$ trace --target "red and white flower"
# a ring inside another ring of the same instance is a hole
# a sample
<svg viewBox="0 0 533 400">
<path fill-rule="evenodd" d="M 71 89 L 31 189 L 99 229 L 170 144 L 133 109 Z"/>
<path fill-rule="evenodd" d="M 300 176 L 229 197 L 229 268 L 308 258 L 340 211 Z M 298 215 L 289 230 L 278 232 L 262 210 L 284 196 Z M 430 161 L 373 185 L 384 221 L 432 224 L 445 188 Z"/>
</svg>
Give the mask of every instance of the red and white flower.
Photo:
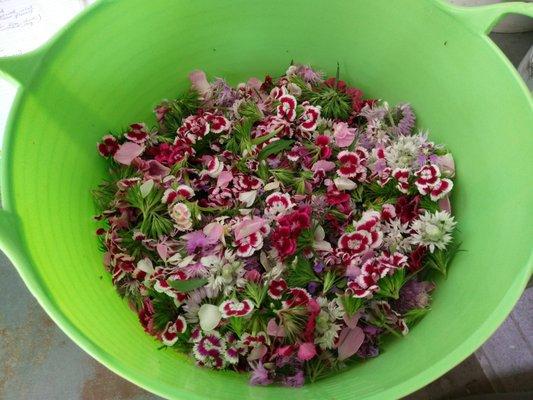
<svg viewBox="0 0 533 400">
<path fill-rule="evenodd" d="M 397 188 L 400 192 L 404 193 L 408 193 L 409 189 L 409 178 L 410 174 L 408 169 L 404 168 L 397 168 L 393 170 L 392 175 L 397 181 Z"/>
<path fill-rule="evenodd" d="M 216 133 L 221 133 L 229 130 L 231 126 L 230 121 L 221 114 L 209 113 L 204 114 L 206 120 L 209 124 L 211 132 Z"/>
<path fill-rule="evenodd" d="M 270 297 L 277 300 L 281 299 L 282 295 L 285 293 L 288 288 L 288 286 L 285 280 L 281 278 L 280 279 L 272 280 L 269 285 L 268 289 L 268 293 Z"/>
<path fill-rule="evenodd" d="M 179 335 L 185 333 L 187 326 L 186 320 L 182 316 L 178 316 L 174 322 L 168 322 L 162 334 L 161 335 L 161 339 L 164 344 L 168 346 L 173 346 L 178 340 Z"/>
<path fill-rule="evenodd" d="M 124 135 L 129 141 L 141 144 L 148 140 L 150 134 L 144 123 L 136 123 L 130 125 L 129 130 Z"/>
<path fill-rule="evenodd" d="M 114 156 L 118 149 L 119 149 L 119 145 L 118 141 L 114 136 L 110 135 L 106 135 L 102 138 L 101 142 L 97 143 L 97 148 L 99 153 L 104 157 Z"/>
<path fill-rule="evenodd" d="M 212 156 L 214 157 L 209 157 L 206 164 L 206 174 L 213 178 L 217 178 L 220 175 L 224 168 L 224 164 L 220 161 L 218 157 Z"/>
<path fill-rule="evenodd" d="M 296 110 L 297 102 L 295 97 L 287 94 L 282 96 L 278 100 L 280 103 L 277 108 L 277 116 L 290 122 L 294 121 L 296 114 Z"/>
<path fill-rule="evenodd" d="M 223 318 L 238 317 L 243 317 L 249 314 L 253 311 L 254 307 L 253 303 L 249 300 L 245 299 L 240 302 L 234 299 L 230 299 L 225 301 L 220 304 L 219 309 L 221 313 Z"/>
<path fill-rule="evenodd" d="M 419 192 L 423 195 L 429 195 L 434 202 L 446 196 L 450 192 L 453 187 L 453 182 L 448 179 L 440 179 L 441 174 L 438 165 L 432 164 L 423 166 L 423 167 L 415 173 L 416 178 L 415 184 Z"/>
<path fill-rule="evenodd" d="M 275 87 L 271 90 L 270 95 L 271 98 L 275 99 L 279 99 L 283 96 L 288 94 L 287 88 L 284 86 L 280 86 L 282 87 Z"/>
<path fill-rule="evenodd" d="M 308 131 L 314 131 L 318 124 L 318 120 L 320 117 L 320 109 L 321 108 L 309 105 L 305 105 L 304 110 L 302 114 L 299 119 L 300 121 L 299 127 L 303 130 Z"/>
<path fill-rule="evenodd" d="M 305 289 L 299 288 L 290 288 L 288 291 L 288 299 L 282 302 L 283 308 L 290 308 L 309 304 L 308 303 L 311 298 L 311 296 Z"/>
<path fill-rule="evenodd" d="M 233 178 L 233 184 L 236 192 L 241 192 L 255 190 L 260 189 L 263 183 L 260 179 L 254 176 L 250 175 L 239 174 Z"/>
<path fill-rule="evenodd" d="M 264 213 L 268 218 L 273 218 L 286 213 L 295 206 L 291 200 L 291 196 L 287 193 L 275 192 L 268 196 L 265 200 L 265 205 L 266 205 Z"/>
<path fill-rule="evenodd" d="M 162 197 L 162 203 L 171 204 L 177 200 L 187 200 L 191 199 L 194 195 L 194 190 L 190 186 L 182 184 L 175 189 L 171 188 L 166 189 Z"/>
<path fill-rule="evenodd" d="M 407 266 L 408 257 L 403 254 L 399 252 L 394 253 L 390 255 L 384 254 L 378 258 L 383 267 L 387 269 L 387 273 L 392 273 L 396 270 Z"/>
<path fill-rule="evenodd" d="M 270 231 L 270 228 L 264 219 L 257 217 L 246 217 L 233 227 L 235 238 L 235 245 L 237 249 L 236 254 L 240 257 L 250 257 L 255 251 L 260 250 L 263 246 L 263 236 L 267 235 Z"/>
<path fill-rule="evenodd" d="M 189 143 L 195 143 L 197 140 L 202 138 L 209 133 L 210 129 L 209 123 L 203 116 L 199 115 L 191 115 L 186 118 L 183 122 L 181 126 L 177 131 L 177 135 L 175 143 L 179 138 L 183 138 Z"/>
<path fill-rule="evenodd" d="M 366 162 L 368 157 L 368 153 L 362 147 L 358 147 L 356 151 L 352 152 L 345 150 L 340 152 L 337 157 L 339 161 L 340 165 L 337 172 L 340 177 L 347 178 L 354 178 L 359 181 L 363 182 L 366 178 L 367 172 Z"/>
</svg>

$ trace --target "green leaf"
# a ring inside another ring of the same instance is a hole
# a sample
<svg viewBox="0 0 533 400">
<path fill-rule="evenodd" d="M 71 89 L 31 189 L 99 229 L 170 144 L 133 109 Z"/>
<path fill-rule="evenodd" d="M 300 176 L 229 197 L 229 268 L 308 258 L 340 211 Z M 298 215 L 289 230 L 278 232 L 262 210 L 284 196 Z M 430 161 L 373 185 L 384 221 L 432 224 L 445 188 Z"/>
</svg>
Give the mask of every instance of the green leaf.
<svg viewBox="0 0 533 400">
<path fill-rule="evenodd" d="M 205 285 L 209 281 L 206 279 L 189 279 L 185 280 L 167 280 L 167 282 L 171 287 L 180 292 L 185 293 L 199 288 Z"/>
<path fill-rule="evenodd" d="M 154 327 L 156 331 L 162 331 L 166 326 L 169 321 L 173 321 L 177 318 L 178 314 L 178 310 L 174 302 L 173 298 L 163 293 L 152 291 L 151 295 L 153 298 L 152 303 L 154 310 L 153 321 L 154 319 Z"/>
<path fill-rule="evenodd" d="M 420 207 L 427 210 L 432 213 L 434 213 L 440 210 L 440 208 L 437 202 L 432 201 L 429 197 L 425 196 L 423 198 L 422 196 L 420 203 Z"/>
<path fill-rule="evenodd" d="M 279 128 L 265 135 L 252 139 L 252 145 L 259 145 L 269 140 L 274 137 L 280 132 L 281 128 Z"/>
<path fill-rule="evenodd" d="M 267 286 L 262 284 L 258 284 L 254 282 L 248 282 L 245 288 L 246 297 L 250 298 L 254 302 L 255 307 L 259 309 L 264 300 L 265 300 L 268 288 Z"/>
<path fill-rule="evenodd" d="M 294 142 L 293 140 L 283 139 L 275 141 L 269 144 L 264 148 L 261 151 L 258 155 L 258 160 L 264 160 L 270 156 L 278 153 L 291 147 Z"/>
<path fill-rule="evenodd" d="M 268 167 L 264 161 L 261 161 L 259 164 L 257 172 L 258 177 L 264 181 L 268 181 L 269 177 L 269 171 Z"/>
<path fill-rule="evenodd" d="M 435 270 L 446 276 L 449 265 L 457 253 L 462 250 L 460 249 L 461 243 L 452 242 L 446 250 L 436 249 L 433 253 L 429 253 L 427 257 L 425 266 Z"/>
<path fill-rule="evenodd" d="M 242 318 L 235 317 L 231 317 L 229 321 L 229 326 L 232 331 L 240 338 L 245 331 L 247 326 L 248 321 L 246 319 Z"/>
<path fill-rule="evenodd" d="M 357 298 L 351 295 L 341 295 L 343 296 L 339 296 L 339 298 L 344 310 L 348 316 L 353 316 L 358 310 L 362 308 L 364 300 L 361 298 Z"/>
<path fill-rule="evenodd" d="M 291 185 L 294 181 L 294 176 L 292 172 L 293 171 L 282 169 L 274 169 L 269 171 L 271 172 L 271 173 L 277 180 L 286 185 Z"/>
<path fill-rule="evenodd" d="M 320 91 L 311 95 L 310 100 L 311 104 L 321 107 L 321 117 L 329 119 L 339 119 L 344 120 L 348 119 L 352 111 L 351 98 L 344 93 L 338 91 L 325 85 Z"/>
<path fill-rule="evenodd" d="M 379 288 L 380 286 L 379 295 L 385 297 L 389 297 L 395 299 L 399 299 L 399 293 L 401 288 L 406 282 L 406 275 L 405 268 L 400 268 L 392 275 L 388 275 L 382 278 L 379 282 Z"/>
<path fill-rule="evenodd" d="M 418 308 L 412 309 L 407 312 L 403 315 L 403 317 L 407 325 L 410 327 L 416 323 L 426 315 L 429 310 L 430 312 L 431 307 L 426 307 L 424 308 Z"/>
<path fill-rule="evenodd" d="M 300 287 L 305 288 L 311 281 L 317 282 L 319 281 L 312 268 L 311 264 L 309 260 L 301 256 L 297 256 L 294 260 L 289 268 L 287 279 L 287 284 L 291 287 Z"/>
<path fill-rule="evenodd" d="M 255 102 L 250 100 L 251 101 L 246 101 L 240 104 L 238 109 L 238 113 L 244 118 L 248 119 L 252 124 L 262 119 L 263 115 Z"/>
</svg>

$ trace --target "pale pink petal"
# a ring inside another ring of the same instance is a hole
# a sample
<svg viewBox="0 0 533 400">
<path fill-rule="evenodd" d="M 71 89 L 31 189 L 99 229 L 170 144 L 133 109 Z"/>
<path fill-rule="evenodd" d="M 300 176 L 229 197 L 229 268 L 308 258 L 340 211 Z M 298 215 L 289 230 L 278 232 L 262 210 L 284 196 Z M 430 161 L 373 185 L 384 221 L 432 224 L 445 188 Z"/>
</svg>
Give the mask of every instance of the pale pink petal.
<svg viewBox="0 0 533 400">
<path fill-rule="evenodd" d="M 259 91 L 262 84 L 262 83 L 259 79 L 255 77 L 251 77 L 248 81 L 246 85 L 247 88 L 252 89 Z"/>
<path fill-rule="evenodd" d="M 312 359 L 317 354 L 315 345 L 311 342 L 307 342 L 300 345 L 298 351 L 298 358 L 303 361 L 306 361 Z"/>
<path fill-rule="evenodd" d="M 149 160 L 147 163 L 147 170 L 145 173 L 145 178 L 148 179 L 156 179 L 160 180 L 166 176 L 170 173 L 170 169 L 159 162 L 155 160 Z"/>
<path fill-rule="evenodd" d="M 194 70 L 189 74 L 189 78 L 194 89 L 202 96 L 207 94 L 211 91 L 211 86 L 207 80 L 206 74 L 200 70 Z"/>
<path fill-rule="evenodd" d="M 283 327 L 277 324 L 277 323 L 274 318 L 272 318 L 268 321 L 267 326 L 267 332 L 270 336 L 281 337 L 285 337 L 286 335 Z"/>
<path fill-rule="evenodd" d="M 360 318 L 360 314 L 359 312 L 350 317 L 346 315 L 344 315 L 344 321 L 349 328 L 354 329 L 357 327 L 357 324 Z"/>
<path fill-rule="evenodd" d="M 142 154 L 144 150 L 144 146 L 142 146 L 136 143 L 130 142 L 126 142 L 121 145 L 115 154 L 114 159 L 119 163 L 126 165 L 130 165 L 134 159 Z"/>
<path fill-rule="evenodd" d="M 235 235 L 235 239 L 238 241 L 252 234 L 253 233 L 257 232 L 266 224 L 266 220 L 262 218 L 258 217 L 253 217 L 252 219 L 248 219 L 241 222 L 234 227 Z"/>
<path fill-rule="evenodd" d="M 214 222 L 207 225 L 203 228 L 203 231 L 207 238 L 210 243 L 216 243 L 219 239 L 223 237 L 224 233 L 224 228 L 221 224 L 217 222 Z"/>
<path fill-rule="evenodd" d="M 220 188 L 227 186 L 227 184 L 233 180 L 233 174 L 230 172 L 232 171 L 222 171 L 218 176 L 217 183 L 217 187 Z"/>
<path fill-rule="evenodd" d="M 440 199 L 438 204 L 441 210 L 447 211 L 447 212 L 451 214 L 451 204 L 448 196 L 444 197 L 445 198 Z"/>
<path fill-rule="evenodd" d="M 249 361 L 258 360 L 264 357 L 266 354 L 268 350 L 267 346 L 266 346 L 262 344 L 258 346 L 253 348 L 250 352 L 247 358 L 248 360 Z"/>
<path fill-rule="evenodd" d="M 338 349 L 338 359 L 341 361 L 346 359 L 350 357 L 356 353 L 359 349 L 363 342 L 365 337 L 364 333 L 362 329 L 358 327 L 351 329 L 347 327 L 342 330 L 339 338 Z"/>
<path fill-rule="evenodd" d="M 168 256 L 168 247 L 166 244 L 158 243 L 156 247 L 158 254 L 161 258 L 161 259 L 166 260 Z"/>
<path fill-rule="evenodd" d="M 327 172 L 331 171 L 336 168 L 335 167 L 335 163 L 331 161 L 323 160 L 319 160 L 312 165 L 311 169 L 313 172 L 321 170 L 325 172 Z"/>
</svg>

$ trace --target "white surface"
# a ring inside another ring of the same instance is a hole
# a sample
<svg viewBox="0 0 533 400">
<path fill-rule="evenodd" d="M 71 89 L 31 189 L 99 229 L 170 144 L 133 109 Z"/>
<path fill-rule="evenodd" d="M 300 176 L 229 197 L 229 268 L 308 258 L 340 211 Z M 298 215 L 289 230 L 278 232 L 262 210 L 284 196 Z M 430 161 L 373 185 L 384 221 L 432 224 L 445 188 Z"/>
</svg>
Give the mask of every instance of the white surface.
<svg viewBox="0 0 533 400">
<path fill-rule="evenodd" d="M 85 4 L 84 0 L 0 0 L 0 57 L 22 54 L 34 49 L 43 44 L 67 22 L 84 8 Z M 2 143 L 3 135 L 7 118 L 17 87 L 4 79 L 0 79 L 0 143 Z"/>
</svg>

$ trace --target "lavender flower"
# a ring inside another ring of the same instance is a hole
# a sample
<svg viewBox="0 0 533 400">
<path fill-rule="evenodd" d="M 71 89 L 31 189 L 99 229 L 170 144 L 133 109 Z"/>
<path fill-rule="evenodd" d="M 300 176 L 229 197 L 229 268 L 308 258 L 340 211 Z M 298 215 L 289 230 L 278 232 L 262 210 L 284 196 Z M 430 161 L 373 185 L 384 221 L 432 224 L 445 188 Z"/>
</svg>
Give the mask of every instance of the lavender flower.
<svg viewBox="0 0 533 400">
<path fill-rule="evenodd" d="M 222 107 L 231 107 L 237 98 L 238 96 L 237 91 L 230 87 L 224 79 L 220 78 L 216 78 L 211 86 L 212 94 L 212 98 L 215 106 Z"/>
<path fill-rule="evenodd" d="M 420 282 L 415 280 L 411 280 L 403 286 L 400 291 L 399 298 L 394 305 L 397 311 L 403 314 L 415 308 L 424 308 L 428 306 L 430 301 L 430 297 L 429 293 L 433 290 L 435 286 L 433 283 L 425 281 Z"/>
<path fill-rule="evenodd" d="M 270 385 L 273 381 L 269 376 L 269 371 L 265 368 L 263 363 L 260 360 L 255 366 L 251 365 L 252 370 L 250 380 L 250 385 Z"/>
<path fill-rule="evenodd" d="M 416 118 L 414 114 L 410 105 L 408 104 L 402 104 L 395 109 L 399 116 L 399 121 L 394 128 L 393 132 L 398 135 L 404 135 L 402 136 L 410 135 L 415 125 Z"/>
</svg>

